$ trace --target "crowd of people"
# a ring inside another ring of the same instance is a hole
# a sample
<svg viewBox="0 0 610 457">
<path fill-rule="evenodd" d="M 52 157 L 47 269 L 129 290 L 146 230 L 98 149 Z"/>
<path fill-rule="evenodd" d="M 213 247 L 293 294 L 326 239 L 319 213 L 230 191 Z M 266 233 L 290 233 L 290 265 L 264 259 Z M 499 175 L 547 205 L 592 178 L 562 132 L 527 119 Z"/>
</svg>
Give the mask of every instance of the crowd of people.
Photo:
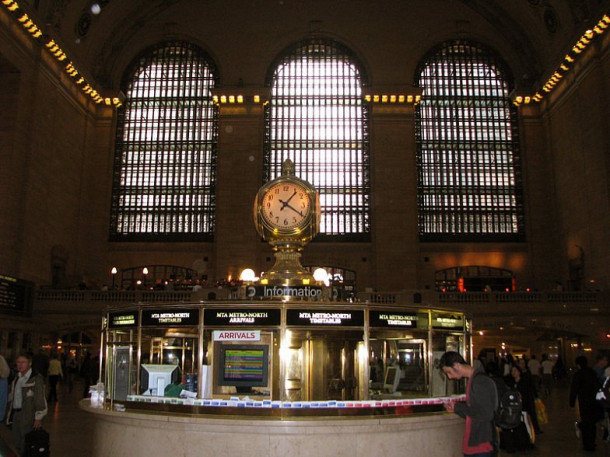
<svg viewBox="0 0 610 457">
<path fill-rule="evenodd" d="M 448 379 L 466 379 L 466 401 L 457 403 L 447 403 L 446 409 L 466 419 L 463 447 L 464 456 L 484 457 L 496 455 L 498 448 L 510 453 L 534 448 L 535 436 L 544 432 L 539 421 L 541 402 L 536 399 L 549 398 L 554 381 L 566 376 L 567 371 L 560 357 L 554 362 L 545 353 L 540 362 L 533 354 L 529 359 L 524 357 L 513 357 L 509 354 L 499 359 L 488 360 L 485 356 L 479 357 L 471 367 L 460 354 L 450 351 L 443 355 L 440 361 L 440 367 Z M 610 413 L 596 397 L 599 390 L 610 375 L 610 369 L 607 354 L 600 352 L 593 367 L 589 367 L 586 356 L 578 356 L 575 361 L 577 369 L 573 374 L 570 385 L 569 404 L 572 408 L 578 406 L 579 419 L 575 424 L 576 434 L 581 439 L 584 451 L 596 451 L 596 432 L 599 424 L 604 433 L 602 439 L 609 440 Z M 498 404 L 498 385 L 503 385 L 520 393 L 524 421 L 516 427 L 508 429 L 497 428 L 494 419 Z"/>
<path fill-rule="evenodd" d="M 42 350 L 37 353 L 27 352 L 20 353 L 13 362 L 8 361 L 0 354 L 0 422 L 4 422 L 12 428 L 14 444 L 20 454 L 24 451 L 25 437 L 31 430 L 42 428 L 42 422 L 48 411 L 48 405 L 59 401 L 57 387 L 60 381 L 66 381 L 69 393 L 73 391 L 77 378 L 82 379 L 84 384 L 83 397 L 88 396 L 90 385 L 98 380 L 99 374 L 99 357 L 93 357 L 87 352 L 81 359 L 80 363 L 69 353 L 53 353 L 49 355 Z"/>
</svg>

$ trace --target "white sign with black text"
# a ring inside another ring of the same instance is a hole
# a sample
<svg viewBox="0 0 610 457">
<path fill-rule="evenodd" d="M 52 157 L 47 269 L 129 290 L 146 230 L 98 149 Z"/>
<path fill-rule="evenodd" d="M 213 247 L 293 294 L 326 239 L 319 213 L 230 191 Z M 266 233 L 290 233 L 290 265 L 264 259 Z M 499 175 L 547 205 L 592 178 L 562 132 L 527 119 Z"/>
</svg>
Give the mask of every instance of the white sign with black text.
<svg viewBox="0 0 610 457">
<path fill-rule="evenodd" d="M 215 330 L 213 333 L 213 341 L 260 341 L 260 330 Z"/>
</svg>

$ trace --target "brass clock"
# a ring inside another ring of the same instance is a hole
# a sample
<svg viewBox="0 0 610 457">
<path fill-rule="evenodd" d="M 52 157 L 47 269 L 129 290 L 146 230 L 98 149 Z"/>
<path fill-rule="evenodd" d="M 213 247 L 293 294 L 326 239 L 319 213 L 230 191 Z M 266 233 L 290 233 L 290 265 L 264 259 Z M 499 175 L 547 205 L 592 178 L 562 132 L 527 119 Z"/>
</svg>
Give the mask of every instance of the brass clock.
<svg viewBox="0 0 610 457">
<path fill-rule="evenodd" d="M 307 219 L 310 214 L 312 207 L 307 189 L 297 182 L 283 181 L 275 184 L 266 190 L 262 198 L 262 215 L 266 222 L 272 227 L 279 230 L 289 230 L 300 227 Z"/>
<path fill-rule="evenodd" d="M 282 175 L 276 179 L 269 182 L 261 187 L 255 200 L 254 215 L 255 224 L 260 235 L 269 242 L 280 241 L 296 241 L 302 244 L 307 243 L 318 233 L 319 221 L 319 202 L 318 195 L 314 187 L 294 175 L 294 164 L 288 159 L 282 166 Z"/>
</svg>

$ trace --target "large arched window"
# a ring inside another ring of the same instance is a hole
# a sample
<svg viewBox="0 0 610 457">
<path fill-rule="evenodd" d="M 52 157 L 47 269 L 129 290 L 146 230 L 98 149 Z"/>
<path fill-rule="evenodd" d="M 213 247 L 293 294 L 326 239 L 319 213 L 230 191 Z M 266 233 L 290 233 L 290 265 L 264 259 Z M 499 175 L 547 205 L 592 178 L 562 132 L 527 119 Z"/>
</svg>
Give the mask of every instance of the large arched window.
<svg viewBox="0 0 610 457">
<path fill-rule="evenodd" d="M 511 80 L 505 67 L 493 53 L 479 45 L 460 41 L 441 44 L 422 61 L 415 77 L 423 92 L 421 101 L 416 110 L 416 132 L 417 148 L 419 233 L 421 241 L 519 241 L 524 239 L 524 222 L 519 147 L 516 111 L 509 98 Z"/>
<path fill-rule="evenodd" d="M 214 232 L 217 128 L 217 108 L 211 97 L 211 90 L 217 83 L 217 72 L 210 60 L 200 49 L 187 42 L 166 42 L 153 47 L 140 56 L 126 73 L 122 87 L 127 98 L 118 113 L 111 218 L 110 239 L 114 241 L 182 241 L 211 240 Z"/>
<path fill-rule="evenodd" d="M 370 237 L 370 184 L 368 132 L 368 110 L 362 96 L 364 80 L 363 71 L 350 51 L 334 41 L 316 38 L 299 43 L 283 52 L 271 69 L 267 82 L 273 92 L 266 111 L 265 172 L 264 181 L 273 179 L 281 174 L 281 164 L 289 157 L 295 164 L 297 176 L 310 182 L 319 190 L 322 209 L 320 239 L 343 241 L 367 241 Z"/>
</svg>

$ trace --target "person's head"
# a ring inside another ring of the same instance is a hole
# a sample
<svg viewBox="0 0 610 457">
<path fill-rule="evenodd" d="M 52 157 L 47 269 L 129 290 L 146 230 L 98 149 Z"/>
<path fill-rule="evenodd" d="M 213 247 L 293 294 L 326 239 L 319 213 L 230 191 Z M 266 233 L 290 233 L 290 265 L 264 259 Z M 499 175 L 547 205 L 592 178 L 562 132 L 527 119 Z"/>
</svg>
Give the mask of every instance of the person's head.
<svg viewBox="0 0 610 457">
<path fill-rule="evenodd" d="M 521 372 L 525 371 L 527 368 L 527 364 L 526 360 L 522 357 L 523 358 L 519 358 L 518 363 L 519 369 L 520 367 Z"/>
<path fill-rule="evenodd" d="M 471 368 L 460 354 L 454 351 L 449 351 L 444 353 L 439 362 L 440 368 L 447 377 L 449 379 L 461 379 L 469 376 Z"/>
<path fill-rule="evenodd" d="M 17 358 L 16 360 L 16 364 L 18 372 L 24 375 L 29 371 L 32 365 L 32 358 L 30 354 L 28 353 L 20 353 Z"/>
<path fill-rule="evenodd" d="M 605 354 L 599 354 L 596 359 L 596 364 L 603 369 L 607 367 L 609 363 L 608 360 L 608 356 Z"/>
<path fill-rule="evenodd" d="M 511 376 L 517 381 L 521 378 L 522 370 L 518 365 L 512 365 L 511 370 Z"/>
<path fill-rule="evenodd" d="M 578 356 L 575 360 L 576 365 L 579 366 L 580 369 L 583 369 L 587 367 L 588 366 L 588 362 L 586 357 L 584 356 Z"/>
</svg>

